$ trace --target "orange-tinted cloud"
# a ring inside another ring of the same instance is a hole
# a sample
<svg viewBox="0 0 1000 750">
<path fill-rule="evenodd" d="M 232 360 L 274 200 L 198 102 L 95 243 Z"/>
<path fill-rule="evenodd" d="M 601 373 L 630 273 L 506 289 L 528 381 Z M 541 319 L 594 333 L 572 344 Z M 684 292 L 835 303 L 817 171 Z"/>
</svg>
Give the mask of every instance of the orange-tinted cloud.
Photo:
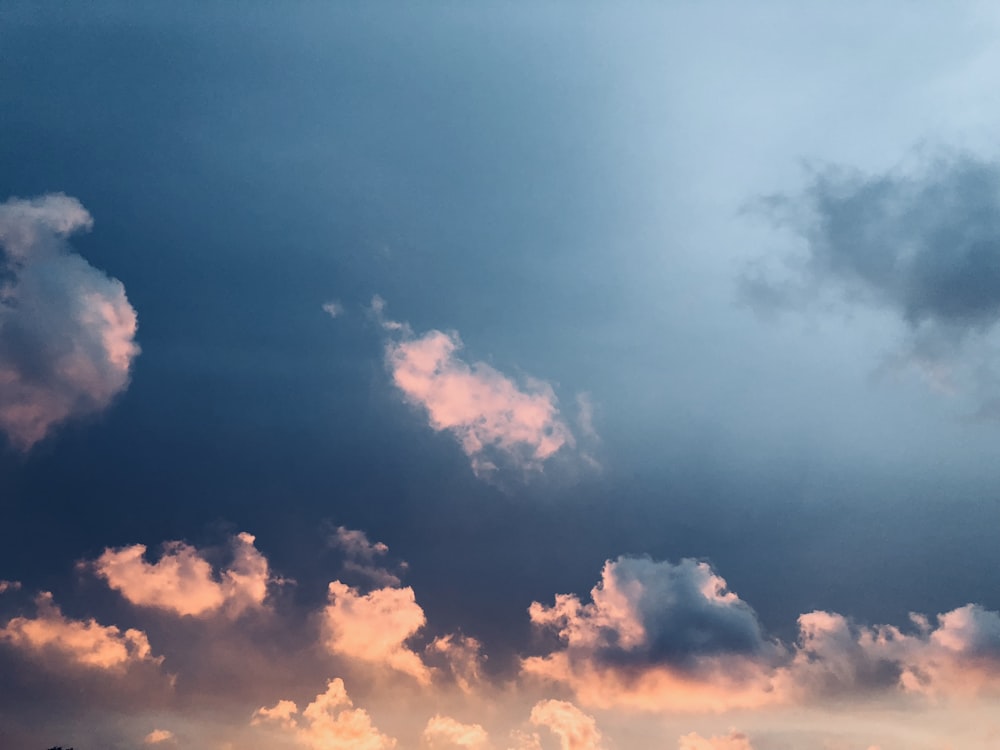
<svg viewBox="0 0 1000 750">
<path fill-rule="evenodd" d="M 406 325 L 380 318 L 385 329 L 403 333 L 402 338 L 386 344 L 387 362 L 395 385 L 410 403 L 424 410 L 432 429 L 449 431 L 457 438 L 477 475 L 486 475 L 498 468 L 498 462 L 522 469 L 540 469 L 544 462 L 565 447 L 571 447 L 576 443 L 573 434 L 559 413 L 555 394 L 549 383 L 527 377 L 521 385 L 484 362 L 466 363 L 457 353 L 463 345 L 456 334 L 433 330 L 419 337 L 414 336 Z M 385 304 L 376 298 L 372 306 L 380 317 Z"/>
<path fill-rule="evenodd" d="M 422 742 L 426 747 L 436 750 L 441 749 L 468 748 L 472 750 L 482 750 L 489 745 L 489 736 L 485 729 L 479 724 L 468 724 L 462 723 L 450 717 L 437 714 L 429 719 L 422 735 Z"/>
<path fill-rule="evenodd" d="M 76 232 L 89 230 L 94 222 L 78 200 L 57 193 L 29 200 L 11 199 L 0 205 L 0 279 L 8 279 L 0 284 L 0 429 L 19 450 L 28 450 L 65 420 L 102 411 L 128 386 L 131 363 L 140 351 L 135 341 L 137 314 L 126 298 L 124 285 L 89 264 L 69 247 L 65 238 Z"/>
<path fill-rule="evenodd" d="M 678 750 L 754 750 L 749 738 L 743 733 L 732 731 L 727 735 L 705 738 L 698 734 L 693 732 L 684 736 L 679 739 Z"/>
<path fill-rule="evenodd" d="M 95 669 L 121 671 L 136 662 L 155 662 L 146 634 L 136 629 L 121 630 L 113 625 L 103 626 L 94 619 L 74 620 L 65 617 L 48 592 L 44 592 L 36 598 L 37 612 L 36 617 L 14 617 L 0 631 L 0 639 L 25 652 L 39 656 L 54 655 L 73 664 Z"/>
<path fill-rule="evenodd" d="M 175 739 L 174 734 L 169 730 L 159 729 L 155 729 L 146 735 L 143 741 L 144 743 L 149 745 L 160 744 Z"/>
<path fill-rule="evenodd" d="M 262 707 L 254 713 L 250 723 L 257 726 L 272 724 L 292 737 L 300 746 L 314 750 L 391 750 L 396 747 L 396 740 L 382 733 L 374 726 L 368 713 L 361 708 L 354 708 L 341 679 L 337 678 L 329 681 L 325 692 L 319 695 L 300 712 L 294 702 L 286 700 L 279 701 L 273 708 Z"/>
<path fill-rule="evenodd" d="M 254 546 L 255 536 L 244 532 L 232 538 L 232 563 L 217 574 L 206 558 L 191 546 L 179 541 L 165 543 L 160 557 L 154 564 L 145 560 L 146 546 L 139 544 L 117 549 L 107 549 L 93 564 L 93 571 L 134 605 L 164 610 L 180 615 L 203 616 L 222 611 L 231 616 L 237 616 L 247 609 L 261 607 L 267 595 L 268 585 L 273 581 L 267 560 Z"/>
<path fill-rule="evenodd" d="M 569 702 L 560 700 L 545 700 L 537 703 L 532 709 L 530 717 L 532 724 L 547 728 L 559 737 L 561 750 L 601 750 L 603 739 L 594 719 Z"/>
<path fill-rule="evenodd" d="M 455 684 L 465 693 L 471 693 L 482 684 L 484 679 L 482 668 L 486 657 L 482 649 L 482 645 L 477 639 L 459 634 L 448 634 L 436 638 L 427 645 L 425 652 L 431 662 L 436 659 L 443 662 L 442 666 L 450 675 Z"/>
<path fill-rule="evenodd" d="M 408 674 L 422 684 L 430 684 L 431 673 L 418 654 L 405 645 L 424 625 L 426 620 L 423 610 L 416 602 L 412 588 L 380 588 L 365 594 L 339 581 L 329 583 L 329 603 L 323 611 L 326 644 L 331 652 Z"/>
</svg>

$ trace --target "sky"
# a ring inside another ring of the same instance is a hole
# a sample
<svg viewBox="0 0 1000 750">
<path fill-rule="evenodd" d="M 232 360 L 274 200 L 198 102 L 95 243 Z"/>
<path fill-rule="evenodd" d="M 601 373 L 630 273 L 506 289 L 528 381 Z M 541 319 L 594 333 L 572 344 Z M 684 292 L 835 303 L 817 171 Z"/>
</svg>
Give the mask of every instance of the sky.
<svg viewBox="0 0 1000 750">
<path fill-rule="evenodd" d="M 176 2 L 101 0 L 70 5 L 5 0 L 0 14 L 0 749 L 428 750 L 993 750 L 1000 747 L 1000 461 L 1000 14 L 992 2 L 758 3 Z"/>
</svg>

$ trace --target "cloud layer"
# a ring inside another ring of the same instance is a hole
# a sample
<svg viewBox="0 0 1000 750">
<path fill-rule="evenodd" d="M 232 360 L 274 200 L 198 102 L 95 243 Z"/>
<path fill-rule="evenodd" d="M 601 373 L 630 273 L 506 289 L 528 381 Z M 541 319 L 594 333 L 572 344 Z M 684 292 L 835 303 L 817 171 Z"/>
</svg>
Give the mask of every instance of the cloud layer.
<svg viewBox="0 0 1000 750">
<path fill-rule="evenodd" d="M 89 230 L 94 222 L 78 200 L 58 193 L 28 200 L 12 199 L 0 205 L 0 245 L 4 250 L 0 263 L 0 428 L 14 447 L 26 451 L 49 434 L 58 423 L 104 410 L 128 385 L 131 363 L 140 351 L 135 339 L 138 317 L 126 297 L 123 285 L 87 263 L 69 247 L 65 239 L 75 232 Z"/>
</svg>

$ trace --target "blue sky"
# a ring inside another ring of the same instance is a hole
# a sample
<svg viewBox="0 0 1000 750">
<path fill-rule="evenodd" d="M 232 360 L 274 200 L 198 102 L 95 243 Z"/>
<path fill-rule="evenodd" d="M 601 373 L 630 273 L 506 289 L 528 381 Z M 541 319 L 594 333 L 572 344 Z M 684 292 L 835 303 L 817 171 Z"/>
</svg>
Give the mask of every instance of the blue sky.
<svg viewBox="0 0 1000 750">
<path fill-rule="evenodd" d="M 509 748 L 738 750 L 994 747 L 987 711 L 1000 683 L 996 459 L 1000 254 L 997 13 L 988 3 L 806 7 L 791 3 L 643 4 L 124 3 L 46 6 L 14 0 L 0 9 L 0 480 L 0 663 L 15 679 L 0 694 L 0 746 L 339 747 L 335 728 L 260 710 L 287 698 L 303 709 L 339 677 L 355 705 L 329 717 L 374 722 L 369 746 Z M 152 651 L 98 664 L 73 650 L 78 638 L 124 638 L 82 625 L 140 630 Z M 718 705 L 671 703 L 679 674 L 695 681 Z M 388 603 L 373 621 L 337 619 L 355 601 Z M 396 624 L 394 651 L 352 637 Z M 459 638 L 474 638 L 483 661 L 475 681 L 455 665 L 472 663 Z M 898 654 L 877 651 L 879 626 L 898 628 Z M 546 615 L 557 594 L 576 595 L 582 609 Z M 836 621 L 799 616 L 833 612 L 851 623 L 838 642 Z M 747 677 L 739 686 L 714 682 L 722 668 Z M 205 653 L 254 653 L 246 665 Z M 957 725 L 946 718 L 960 699 L 970 706 Z M 810 652 L 809 627 L 830 637 Z M 829 673 L 803 671 L 806 652 Z M 703 588 L 707 569 L 729 589 Z"/>
</svg>

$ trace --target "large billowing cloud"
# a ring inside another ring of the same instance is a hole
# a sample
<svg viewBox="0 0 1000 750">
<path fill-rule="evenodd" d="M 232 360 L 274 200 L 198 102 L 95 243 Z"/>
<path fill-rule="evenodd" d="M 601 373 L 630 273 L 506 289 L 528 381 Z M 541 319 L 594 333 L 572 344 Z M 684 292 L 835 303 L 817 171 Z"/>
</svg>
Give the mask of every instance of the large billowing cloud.
<svg viewBox="0 0 1000 750">
<path fill-rule="evenodd" d="M 938 157 L 916 170 L 869 174 L 833 168 L 813 173 L 809 184 L 800 194 L 771 196 L 762 205 L 777 224 L 788 227 L 802 238 L 804 255 L 787 259 L 782 268 L 745 275 L 742 286 L 751 303 L 763 307 L 804 305 L 823 289 L 831 289 L 852 301 L 892 311 L 910 330 L 903 358 L 920 368 L 935 385 L 951 388 L 950 371 L 967 340 L 993 331 L 1000 317 L 1000 162 L 984 161 L 964 154 Z"/>
<path fill-rule="evenodd" d="M 134 629 L 121 630 L 115 625 L 104 626 L 93 619 L 75 620 L 65 617 L 48 592 L 44 592 L 36 598 L 37 612 L 35 617 L 17 617 L 10 619 L 0 631 L 0 639 L 25 652 L 42 658 L 54 657 L 79 666 L 103 670 L 121 671 L 136 662 L 155 662 L 147 636 L 141 631 Z"/>
<path fill-rule="evenodd" d="M 134 340 L 137 327 L 137 314 L 127 300 L 123 284 L 90 265 L 67 245 L 67 236 L 92 227 L 91 216 L 76 199 L 58 193 L 29 200 L 11 199 L 0 205 L 0 314 L 0 429 L 17 449 L 28 450 L 62 421 L 102 411 L 128 385 L 130 366 L 140 349 Z"/>
<path fill-rule="evenodd" d="M 398 334 L 386 347 L 387 361 L 394 383 L 409 403 L 423 410 L 431 427 L 437 431 L 447 430 L 457 438 L 477 475 L 488 475 L 502 465 L 510 465 L 523 470 L 540 470 L 545 462 L 561 450 L 575 446 L 575 438 L 560 414 L 554 390 L 550 384 L 534 378 L 526 378 L 520 383 L 483 362 L 468 363 L 458 355 L 463 345 L 457 334 L 433 330 L 416 337 L 407 325 L 381 318 L 384 303 L 377 297 L 372 305 L 386 330 Z"/>
<path fill-rule="evenodd" d="M 798 641 L 787 646 L 765 636 L 752 609 L 731 591 L 707 563 L 685 559 L 678 564 L 623 557 L 605 564 L 601 582 L 591 592 L 591 602 L 583 603 L 574 595 L 558 595 L 553 606 L 533 603 L 529 611 L 533 624 L 556 633 L 561 647 L 546 655 L 523 659 L 523 673 L 569 686 L 584 704 L 605 708 L 618 706 L 653 711 L 715 711 L 772 704 L 812 704 L 833 699 L 852 701 L 874 696 L 947 697 L 1000 692 L 1000 614 L 972 604 L 938 615 L 935 626 L 924 616 L 914 615 L 908 631 L 892 625 L 862 626 L 839 614 L 818 611 L 800 615 Z"/>
<path fill-rule="evenodd" d="M 262 607 L 272 578 L 267 560 L 254 546 L 255 536 L 244 532 L 232 538 L 232 563 L 217 574 L 212 565 L 198 550 L 180 541 L 166 542 L 160 557 L 154 564 L 145 560 L 146 546 L 139 544 L 117 549 L 107 549 L 93 564 L 93 571 L 129 601 L 137 606 L 158 608 L 179 615 L 204 616 L 222 611 L 231 616 L 237 616 L 248 609 Z"/>
<path fill-rule="evenodd" d="M 779 662 L 784 652 L 777 643 L 765 637 L 754 611 L 731 591 L 707 563 L 686 559 L 675 565 L 646 558 L 621 557 L 605 564 L 599 584 L 591 591 L 591 602 L 584 604 L 575 595 L 558 595 L 552 607 L 533 602 L 528 612 L 534 625 L 554 631 L 564 647 L 548 656 L 526 658 L 523 663 L 525 673 L 569 684 L 586 703 L 601 706 L 620 704 L 641 708 L 686 710 L 769 703 L 768 667 Z"/>
<path fill-rule="evenodd" d="M 417 603 L 412 588 L 380 588 L 365 594 L 339 581 L 329 583 L 329 603 L 323 614 L 327 646 L 331 652 L 409 675 L 425 686 L 431 682 L 431 672 L 417 653 L 407 646 L 407 642 L 417 634 L 426 622 L 423 610 Z"/>
<path fill-rule="evenodd" d="M 329 681 L 325 692 L 319 695 L 300 712 L 294 701 L 282 700 L 273 706 L 260 708 L 253 714 L 252 723 L 259 726 L 272 725 L 295 739 L 300 746 L 314 750 L 390 750 L 396 746 L 396 740 L 380 732 L 373 724 L 370 716 L 364 709 L 354 708 L 341 679 L 337 678 Z"/>
</svg>

